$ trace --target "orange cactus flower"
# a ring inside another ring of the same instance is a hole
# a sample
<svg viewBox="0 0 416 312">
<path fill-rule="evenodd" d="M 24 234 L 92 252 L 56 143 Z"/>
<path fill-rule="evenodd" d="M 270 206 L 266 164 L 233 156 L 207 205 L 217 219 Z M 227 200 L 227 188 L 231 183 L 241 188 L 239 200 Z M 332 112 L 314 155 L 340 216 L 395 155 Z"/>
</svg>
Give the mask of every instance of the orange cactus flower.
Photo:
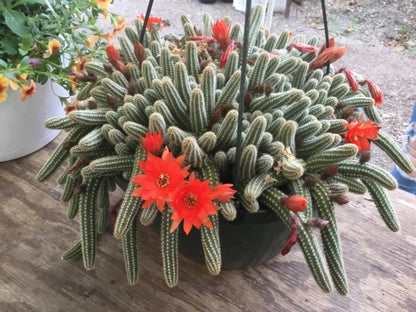
<svg viewBox="0 0 416 312">
<path fill-rule="evenodd" d="M 285 197 L 281 198 L 280 203 L 288 209 L 295 213 L 302 212 L 306 210 L 307 206 L 307 199 L 300 195 L 291 195 L 293 196 Z"/>
<path fill-rule="evenodd" d="M 148 22 L 146 26 L 148 31 L 150 32 L 153 24 L 158 25 L 159 29 L 161 29 L 165 27 L 165 26 L 163 23 L 163 19 L 160 17 L 149 16 Z M 138 17 L 144 21 L 145 20 L 145 16 L 142 14 L 139 16 Z"/>
<path fill-rule="evenodd" d="M 45 52 L 43 55 L 44 58 L 48 58 L 57 52 L 62 46 L 62 45 L 57 39 L 53 39 L 48 42 L 48 52 Z"/>
<path fill-rule="evenodd" d="M 32 97 L 35 93 L 36 89 L 36 85 L 34 81 L 32 80 L 30 80 L 30 84 L 29 86 L 25 86 L 20 89 L 21 98 L 19 98 L 23 101 L 27 99 L 28 97 Z"/>
<path fill-rule="evenodd" d="M 6 77 L 0 76 L 0 103 L 4 102 L 7 98 L 7 92 L 6 94 L 9 85 L 9 81 Z"/>
<path fill-rule="evenodd" d="M 159 154 L 164 142 L 163 142 L 161 129 L 158 133 L 156 133 L 152 134 L 151 132 L 147 132 L 145 139 L 141 135 L 140 138 L 143 149 L 150 153 L 157 156 Z"/>
<path fill-rule="evenodd" d="M 173 232 L 183 220 L 183 228 L 186 234 L 188 234 L 194 225 L 197 229 L 203 224 L 209 228 L 214 228 L 208 216 L 216 214 L 216 211 L 220 208 L 213 204 L 213 200 L 228 201 L 231 196 L 236 192 L 227 185 L 218 186 L 212 190 L 208 180 L 202 182 L 198 179 L 195 179 L 193 174 L 191 174 L 188 184 L 184 185 L 175 192 L 170 206 L 173 210 L 173 214 L 171 218 L 173 221 L 170 232 Z M 220 193 L 225 190 L 225 195 Z"/>
<path fill-rule="evenodd" d="M 358 122 L 352 123 L 346 123 L 345 125 L 349 130 L 345 134 L 345 143 L 352 143 L 356 145 L 360 151 L 366 151 L 370 149 L 370 144 L 369 139 L 374 140 L 379 138 L 377 134 L 381 126 L 372 124 L 371 120 L 368 120 L 362 123 L 363 119 L 363 115 L 361 115 Z"/>
<path fill-rule="evenodd" d="M 133 179 L 133 184 L 140 186 L 131 193 L 131 196 L 136 196 L 141 197 L 144 201 L 143 208 L 148 207 L 155 203 L 160 211 L 162 212 L 166 203 L 171 200 L 170 195 L 172 193 L 179 187 L 185 184 L 185 179 L 188 175 L 188 170 L 189 166 L 181 169 L 185 156 L 181 155 L 176 160 L 173 155 L 166 146 L 161 157 L 157 157 L 148 152 L 146 161 L 139 161 L 139 165 L 143 173 L 136 175 Z"/>
<path fill-rule="evenodd" d="M 213 37 L 217 40 L 218 44 L 222 50 L 226 50 L 230 43 L 229 35 L 231 27 L 223 20 L 219 20 L 221 21 L 216 21 L 212 26 L 212 31 Z"/>
<path fill-rule="evenodd" d="M 383 103 L 383 95 L 381 89 L 372 81 L 368 79 L 365 80 L 360 82 L 360 85 L 363 85 L 367 83 L 371 96 L 374 100 L 375 102 L 375 106 L 377 106 Z"/>
<path fill-rule="evenodd" d="M 113 45 L 110 45 L 106 47 L 106 52 L 108 60 L 117 70 L 121 71 L 123 70 L 125 66 L 123 62 L 120 59 L 120 55 Z"/>
<path fill-rule="evenodd" d="M 298 50 L 299 52 L 306 53 L 316 52 L 317 51 L 316 47 L 309 45 L 302 44 L 296 43 L 291 43 L 291 44 L 287 46 L 287 50 L 290 51 L 294 48 Z"/>
<path fill-rule="evenodd" d="M 358 84 L 355 79 L 353 73 L 349 70 L 345 68 L 343 68 L 338 71 L 340 72 L 344 72 L 348 81 L 348 82 L 354 93 L 358 90 Z"/>
<path fill-rule="evenodd" d="M 331 38 L 329 42 L 329 47 L 327 48 L 325 44 L 324 44 L 320 50 L 316 59 L 309 64 L 309 69 L 313 69 L 320 68 L 326 65 L 327 62 L 333 63 L 343 56 L 346 50 L 346 46 L 339 47 L 335 47 L 335 42 L 334 38 Z"/>
</svg>

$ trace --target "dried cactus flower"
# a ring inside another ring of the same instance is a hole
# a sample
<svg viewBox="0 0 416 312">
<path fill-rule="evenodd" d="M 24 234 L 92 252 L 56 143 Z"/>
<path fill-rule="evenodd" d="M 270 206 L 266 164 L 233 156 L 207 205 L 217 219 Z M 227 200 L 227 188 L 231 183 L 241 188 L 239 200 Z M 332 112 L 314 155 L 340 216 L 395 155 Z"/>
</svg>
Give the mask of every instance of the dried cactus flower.
<svg viewBox="0 0 416 312">
<path fill-rule="evenodd" d="M 98 236 L 105 231 L 109 217 L 109 193 L 118 185 L 126 191 L 115 221 L 114 236 L 121 240 L 129 283 L 134 284 L 138 278 L 138 252 L 137 231 L 140 224 L 149 225 L 162 209 L 161 236 L 164 273 L 167 284 L 172 288 L 178 281 L 178 223 L 183 217 L 165 206 L 156 204 L 154 198 L 143 207 L 144 199 L 131 194 L 136 188 L 133 178 L 140 174 L 147 156 L 140 140 L 149 134 L 160 133 L 165 147 L 176 158 L 180 157 L 196 178 L 210 182 L 205 191 L 213 200 L 217 182 L 232 183 L 232 172 L 236 164 L 237 112 L 240 81 L 244 78 L 246 83 L 244 112 L 242 119 L 241 185 L 234 198 L 241 206 L 226 200 L 213 208 L 209 202 L 207 216 L 195 218 L 195 223 L 186 223 L 186 232 L 196 223 L 199 227 L 208 271 L 217 275 L 221 269 L 221 251 L 218 227 L 219 216 L 231 221 L 244 209 L 254 213 L 261 207 L 273 211 L 291 228 L 296 224 L 290 243 L 298 242 L 314 277 L 321 288 L 328 293 L 332 288 L 332 281 L 340 294 L 347 294 L 348 288 L 335 214 L 334 200 L 344 199 L 347 191 L 360 194 L 369 192 L 387 226 L 394 231 L 399 230 L 399 221 L 385 191 L 397 188 L 397 183 L 389 173 L 372 164 L 360 162 L 357 153 L 359 148 L 364 150 L 376 143 L 403 171 L 411 173 L 415 170 L 397 145 L 375 125 L 371 129 L 371 135 L 362 134 L 359 139 L 350 131 L 347 143 L 344 136 L 351 124 L 361 124 L 359 109 L 363 111 L 368 124 L 381 122 L 373 97 L 376 92 L 368 80 L 351 88 L 351 73 L 344 71 L 336 74 L 332 63 L 328 74 L 321 67 L 329 60 L 335 60 L 345 52 L 345 48 L 330 48 L 316 54 L 317 37 L 305 41 L 302 36 L 291 39 L 291 33 L 286 31 L 279 35 L 267 35 L 263 27 L 263 8 L 259 6 L 252 11 L 248 42 L 242 42 L 242 27 L 228 20 L 221 23 L 228 38 L 221 38 L 209 15 L 205 14 L 202 35 L 196 33 L 194 25 L 187 16 L 182 17 L 185 35 L 183 40 L 173 36 L 161 37 L 157 28 L 148 28 L 142 44 L 138 44 L 139 33 L 144 26 L 141 18 L 136 21 L 135 29 L 126 27 L 127 38 L 120 37 L 120 51 L 111 46 L 107 50 L 109 63 L 89 62 L 86 67 L 89 76 L 97 77 L 78 92 L 78 100 L 92 100 L 96 106 L 70 112 L 67 116 L 51 118 L 45 122 L 48 128 L 65 130 L 69 133 L 37 174 L 38 181 L 45 181 L 62 165 L 66 167 L 58 182 L 63 185 L 63 200 L 69 201 L 69 218 L 80 214 L 81 240 L 62 257 L 67 260 L 81 253 L 86 270 L 94 267 Z M 312 215 L 326 222 L 319 224 L 326 264 L 311 225 L 315 224 Z M 302 199 L 302 209 L 288 210 L 286 201 L 292 195 Z M 248 46 L 248 64 L 241 64 L 242 45 Z M 186 205 L 196 205 L 194 194 L 185 193 Z M 247 66 L 247 77 L 241 77 L 241 65 Z M 167 180 L 161 172 L 161 187 Z M 111 208 L 110 214 L 113 219 L 116 212 Z"/>
</svg>

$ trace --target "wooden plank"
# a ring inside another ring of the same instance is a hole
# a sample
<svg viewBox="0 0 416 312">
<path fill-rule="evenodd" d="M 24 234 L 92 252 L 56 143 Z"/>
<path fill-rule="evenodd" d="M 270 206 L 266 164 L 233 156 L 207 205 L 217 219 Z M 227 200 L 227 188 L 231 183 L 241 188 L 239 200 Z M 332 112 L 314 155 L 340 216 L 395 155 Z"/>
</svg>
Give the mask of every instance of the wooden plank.
<svg viewBox="0 0 416 312">
<path fill-rule="evenodd" d="M 35 182 L 34 175 L 62 137 L 62 134 L 54 143 L 32 155 L 15 161 L 0 163 L 0 311 L 68 311 L 69 307 L 77 311 L 287 311 L 415 311 L 416 271 L 416 232 L 414 212 L 416 197 L 400 190 L 389 193 L 400 219 L 402 228 L 398 233 L 391 233 L 384 224 L 369 196 L 360 197 L 351 195 L 351 203 L 336 208 L 347 274 L 349 278 L 350 295 L 343 297 L 334 292 L 328 295 L 318 289 L 306 265 L 299 247 L 295 246 L 287 256 L 280 256 L 254 268 L 235 271 L 225 271 L 215 277 L 209 275 L 205 267 L 181 256 L 178 287 L 171 289 L 164 284 L 158 235 L 150 228 L 140 228 L 140 279 L 136 286 L 127 286 L 120 242 L 113 238 L 110 233 L 105 233 L 100 240 L 96 268 L 90 272 L 83 270 L 81 258 L 62 262 L 59 257 L 79 239 L 77 220 L 66 220 L 66 204 L 59 202 L 61 187 L 55 182 L 56 176 L 42 184 Z M 112 198 L 112 204 L 121 198 L 122 193 L 118 191 Z"/>
</svg>

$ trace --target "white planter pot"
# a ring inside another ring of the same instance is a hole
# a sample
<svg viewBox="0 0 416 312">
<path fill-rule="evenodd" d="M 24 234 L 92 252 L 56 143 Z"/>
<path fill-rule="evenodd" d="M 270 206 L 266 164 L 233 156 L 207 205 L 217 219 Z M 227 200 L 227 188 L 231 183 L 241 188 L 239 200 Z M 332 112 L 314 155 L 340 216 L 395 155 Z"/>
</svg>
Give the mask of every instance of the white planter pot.
<svg viewBox="0 0 416 312">
<path fill-rule="evenodd" d="M 252 0 L 252 8 L 262 3 L 264 7 L 267 7 L 267 4 L 270 2 L 272 9 L 273 7 L 273 12 L 282 12 L 285 10 L 286 6 L 286 0 Z M 233 3 L 234 8 L 239 11 L 244 12 L 245 12 L 246 4 L 246 0 L 234 0 Z"/>
<path fill-rule="evenodd" d="M 63 96 L 67 96 L 68 92 L 59 85 L 48 82 L 44 85 L 37 84 L 35 95 L 23 101 L 20 100 L 20 93 L 9 88 L 7 92 L 8 96 L 5 102 L 0 103 L 0 161 L 6 161 L 22 157 L 34 152 L 41 148 L 50 142 L 59 134 L 60 130 L 52 130 L 45 128 L 44 122 L 47 118 L 64 115 L 64 106 L 56 95 Z"/>
</svg>

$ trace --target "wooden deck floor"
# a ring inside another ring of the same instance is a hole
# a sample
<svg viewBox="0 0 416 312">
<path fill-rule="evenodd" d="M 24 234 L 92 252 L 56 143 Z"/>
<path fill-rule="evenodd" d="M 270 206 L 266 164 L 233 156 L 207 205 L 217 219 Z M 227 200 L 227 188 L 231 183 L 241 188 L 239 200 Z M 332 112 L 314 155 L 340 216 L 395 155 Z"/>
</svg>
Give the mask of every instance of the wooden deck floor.
<svg viewBox="0 0 416 312">
<path fill-rule="evenodd" d="M 416 225 L 416 197 L 400 191 L 391 192 L 392 199 L 402 224 L 402 231 L 392 234 L 384 225 L 368 195 L 360 199 L 353 197 L 350 203 L 337 209 L 345 262 L 349 278 L 350 294 L 345 298 L 334 292 L 328 295 L 318 289 L 306 265 L 299 247 L 295 246 L 286 257 L 279 256 L 262 265 L 246 270 L 222 272 L 218 277 L 209 276 L 205 267 L 180 256 L 180 281 L 176 288 L 170 289 L 165 285 L 162 272 L 159 242 L 157 235 L 150 228 L 142 228 L 140 235 L 140 282 L 134 286 L 127 286 L 120 242 L 107 233 L 101 237 L 96 268 L 90 272 L 84 271 L 81 259 L 65 262 L 60 260 L 60 255 L 78 239 L 78 225 L 76 220 L 66 220 L 66 205 L 59 202 L 60 188 L 53 178 L 42 184 L 36 183 L 34 176 L 61 137 L 55 141 L 45 148 L 27 157 L 15 161 L 0 163 L 0 311 L 43 311 L 267 311 L 416 311 Z M 121 197 L 119 193 L 114 195 L 113 202 Z"/>
</svg>

